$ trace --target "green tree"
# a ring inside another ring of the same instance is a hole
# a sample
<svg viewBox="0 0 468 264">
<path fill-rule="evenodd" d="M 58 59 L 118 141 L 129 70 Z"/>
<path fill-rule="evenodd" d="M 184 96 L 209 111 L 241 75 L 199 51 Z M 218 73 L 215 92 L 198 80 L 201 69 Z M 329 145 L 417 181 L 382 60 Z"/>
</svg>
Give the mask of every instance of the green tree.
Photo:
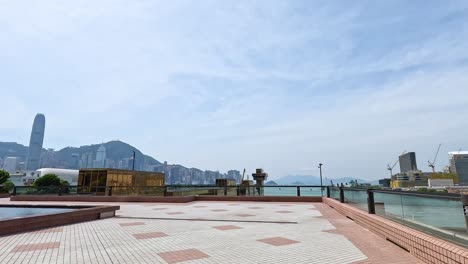
<svg viewBox="0 0 468 264">
<path fill-rule="evenodd" d="M 15 185 L 14 183 L 8 180 L 9 181 L 4 182 L 3 187 L 5 190 L 9 192 L 14 189 Z"/>
<path fill-rule="evenodd" d="M 68 193 L 68 191 L 69 183 L 66 181 L 61 179 L 55 174 L 46 174 L 36 179 L 33 185 L 33 186 L 37 192 L 42 193 L 60 193 L 60 192 L 64 193 Z"/>
<path fill-rule="evenodd" d="M 61 179 L 55 174 L 46 174 L 36 179 L 33 185 L 35 187 L 56 187 L 61 186 Z"/>
<path fill-rule="evenodd" d="M 2 184 L 6 182 L 10 177 L 9 173 L 7 171 L 1 170 L 0 171 L 0 184 Z"/>
</svg>

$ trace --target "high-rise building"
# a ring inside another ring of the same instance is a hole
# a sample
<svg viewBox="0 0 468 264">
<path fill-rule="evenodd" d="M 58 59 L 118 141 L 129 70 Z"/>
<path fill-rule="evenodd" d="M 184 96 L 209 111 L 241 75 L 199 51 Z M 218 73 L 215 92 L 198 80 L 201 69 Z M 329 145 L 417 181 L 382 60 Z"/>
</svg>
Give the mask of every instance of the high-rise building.
<svg viewBox="0 0 468 264">
<path fill-rule="evenodd" d="M 415 152 L 409 152 L 400 156 L 399 157 L 400 172 L 402 173 L 406 173 L 410 171 L 414 171 L 418 170 L 417 168 L 416 157 Z"/>
<path fill-rule="evenodd" d="M 227 172 L 227 178 L 232 179 L 233 179 L 238 183 L 239 183 L 241 178 L 241 174 L 240 171 L 236 170 L 231 170 Z"/>
<path fill-rule="evenodd" d="M 19 158 L 15 157 L 7 157 L 4 159 L 3 166 L 3 170 L 4 170 L 11 174 L 15 173 L 17 169 Z"/>
<path fill-rule="evenodd" d="M 449 152 L 450 168 L 450 172 L 455 173 L 458 175 L 459 179 L 459 184 L 462 185 L 468 185 L 468 151 L 457 151 L 455 152 Z"/>
<path fill-rule="evenodd" d="M 94 162 L 94 168 L 104 168 L 106 164 L 105 165 L 106 157 L 106 150 L 104 146 L 105 145 L 101 145 L 98 149 L 96 153 L 96 159 Z"/>
<path fill-rule="evenodd" d="M 30 140 L 27 157 L 25 166 L 27 171 L 34 171 L 40 168 L 40 157 L 42 150 L 44 136 L 45 126 L 45 116 L 42 114 L 37 114 L 34 121 L 32 128 Z"/>
</svg>

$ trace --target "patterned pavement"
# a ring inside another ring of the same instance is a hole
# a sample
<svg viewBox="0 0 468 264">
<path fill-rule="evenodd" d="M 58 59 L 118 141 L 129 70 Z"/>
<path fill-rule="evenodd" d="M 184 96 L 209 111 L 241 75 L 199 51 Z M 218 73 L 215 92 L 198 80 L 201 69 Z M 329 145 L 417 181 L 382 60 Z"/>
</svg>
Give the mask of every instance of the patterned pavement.
<svg viewBox="0 0 468 264">
<path fill-rule="evenodd" d="M 326 208 L 321 204 L 303 203 L 282 203 L 248 202 L 233 203 L 225 202 L 194 202 L 185 204 L 127 203 L 120 204 L 121 210 L 117 212 L 117 217 L 0 237 L 0 263 L 184 263 L 189 264 L 204 263 L 349 263 L 367 261 L 368 257 L 345 236 L 336 231 L 335 227 L 322 215 L 321 211 L 334 209 Z M 411 264 L 414 259 L 406 252 L 398 251 Z M 0 203 L 12 203 L 5 199 L 0 199 Z M 389 243 L 375 236 L 371 239 L 379 240 Z"/>
</svg>

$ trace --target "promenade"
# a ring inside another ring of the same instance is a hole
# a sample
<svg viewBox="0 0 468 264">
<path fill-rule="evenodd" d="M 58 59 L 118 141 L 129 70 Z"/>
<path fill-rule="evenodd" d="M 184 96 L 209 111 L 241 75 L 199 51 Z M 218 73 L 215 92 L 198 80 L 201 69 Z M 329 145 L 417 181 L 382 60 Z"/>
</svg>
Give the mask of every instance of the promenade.
<svg viewBox="0 0 468 264">
<path fill-rule="evenodd" d="M 81 223 L 0 237 L 0 263 L 193 263 L 305 263 L 422 263 L 407 252 L 356 224 L 323 203 L 218 202 L 193 202 L 182 204 L 133 203 L 117 203 L 122 207 L 113 218 Z M 11 202 L 7 199 L 0 199 L 0 203 L 43 204 L 51 204 L 46 202 Z"/>
</svg>

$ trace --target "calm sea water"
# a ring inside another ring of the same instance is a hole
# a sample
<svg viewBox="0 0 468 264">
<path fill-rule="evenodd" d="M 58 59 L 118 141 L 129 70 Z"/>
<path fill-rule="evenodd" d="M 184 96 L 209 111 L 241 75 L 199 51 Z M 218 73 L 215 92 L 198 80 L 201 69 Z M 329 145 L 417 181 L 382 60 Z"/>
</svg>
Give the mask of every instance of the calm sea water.
<svg viewBox="0 0 468 264">
<path fill-rule="evenodd" d="M 297 196 L 297 188 L 295 187 L 274 187 L 266 186 L 268 187 L 264 187 L 264 195 L 267 196 Z M 320 189 L 321 188 L 300 187 L 300 195 L 303 196 L 316 196 L 320 197 L 322 195 Z M 326 189 L 324 189 L 322 194 L 326 195 Z"/>
<path fill-rule="evenodd" d="M 76 210 L 77 209 L 55 208 L 35 208 L 15 207 L 0 207 L 0 219 L 2 220 L 14 218 L 19 218 L 27 216 L 39 215 L 43 215 L 55 213 L 68 212 Z"/>
</svg>

